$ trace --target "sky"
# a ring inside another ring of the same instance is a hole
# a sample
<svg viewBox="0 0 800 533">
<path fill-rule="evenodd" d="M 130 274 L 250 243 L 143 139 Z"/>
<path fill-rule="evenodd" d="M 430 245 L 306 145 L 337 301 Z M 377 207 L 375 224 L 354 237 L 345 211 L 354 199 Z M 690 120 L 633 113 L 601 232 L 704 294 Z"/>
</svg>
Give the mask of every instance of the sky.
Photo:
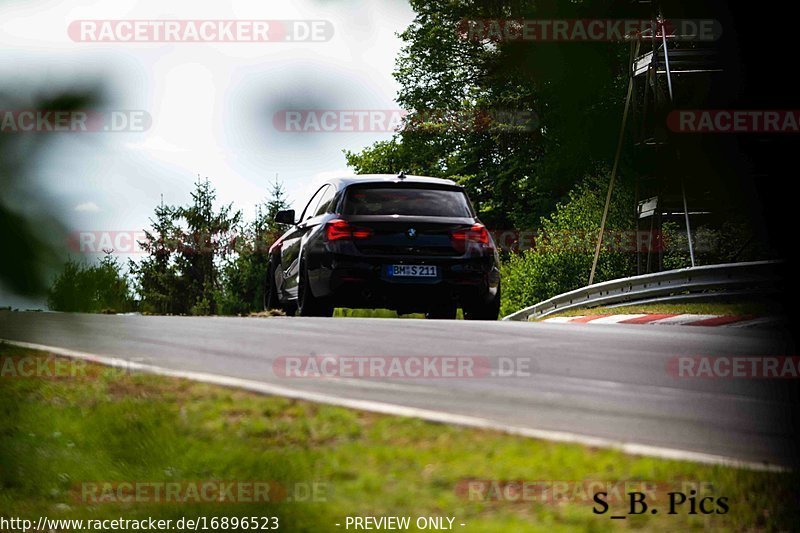
<svg viewBox="0 0 800 533">
<path fill-rule="evenodd" d="M 4 50 L 0 73 L 0 89 L 9 91 L 9 80 L 20 97 L 52 90 L 99 86 L 105 98 L 100 111 L 135 111 L 149 116 L 149 126 L 143 131 L 40 133 L 49 136 L 45 156 L 37 160 L 29 178 L 31 187 L 50 201 L 71 232 L 132 231 L 144 229 L 162 195 L 167 204 L 186 204 L 197 177 L 208 177 L 217 191 L 218 203 L 231 203 L 249 219 L 277 175 L 294 207 L 300 207 L 319 181 L 348 171 L 342 149 L 356 150 L 392 136 L 388 131 L 344 132 L 282 132 L 275 115 L 288 110 L 315 110 L 315 117 L 325 110 L 395 110 L 398 86 L 391 74 L 402 43 L 396 35 L 411 23 L 414 13 L 404 0 L 367 0 L 270 2 L 250 0 L 206 3 L 180 0 L 50 1 L 0 0 L 0 47 Z M 70 32 L 70 25 L 89 20 L 274 21 L 323 21 L 327 33 L 314 42 L 108 42 Z"/>
</svg>

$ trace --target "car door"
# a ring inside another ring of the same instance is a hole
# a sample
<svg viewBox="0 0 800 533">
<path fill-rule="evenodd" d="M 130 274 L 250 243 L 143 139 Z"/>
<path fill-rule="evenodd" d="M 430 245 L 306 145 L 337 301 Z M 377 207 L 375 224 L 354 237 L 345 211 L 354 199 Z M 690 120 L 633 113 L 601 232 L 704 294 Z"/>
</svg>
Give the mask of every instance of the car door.
<svg viewBox="0 0 800 533">
<path fill-rule="evenodd" d="M 317 285 L 320 281 L 320 276 L 331 270 L 323 267 L 327 253 L 325 245 L 323 226 L 331 218 L 330 213 L 337 189 L 333 186 L 328 186 L 320 196 L 313 214 L 306 222 L 306 233 L 301 245 L 300 253 L 303 260 L 311 285 Z"/>
<path fill-rule="evenodd" d="M 297 297 L 297 291 L 300 253 L 303 238 L 314 225 L 309 223 L 314 219 L 318 204 L 330 186 L 326 184 L 319 188 L 314 194 L 304 208 L 296 225 L 284 239 L 281 251 L 281 264 L 284 279 L 283 290 L 291 297 Z"/>
</svg>

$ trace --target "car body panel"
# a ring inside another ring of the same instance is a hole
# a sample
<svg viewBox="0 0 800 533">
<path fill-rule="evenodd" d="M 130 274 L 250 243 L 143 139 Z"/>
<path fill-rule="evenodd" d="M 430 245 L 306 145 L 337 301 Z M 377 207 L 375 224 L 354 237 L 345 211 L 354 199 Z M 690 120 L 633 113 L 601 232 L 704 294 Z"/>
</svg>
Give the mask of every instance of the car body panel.
<svg viewBox="0 0 800 533">
<path fill-rule="evenodd" d="M 280 238 L 280 244 L 272 249 L 270 261 L 277 265 L 275 276 L 280 301 L 289 302 L 297 299 L 300 269 L 305 269 L 311 291 L 315 297 L 328 299 L 335 307 L 383 307 L 411 312 L 421 311 L 439 301 L 452 301 L 458 304 L 493 301 L 499 290 L 499 257 L 490 236 L 487 244 L 468 243 L 462 250 L 452 242 L 451 232 L 460 229 L 464 230 L 480 223 L 463 189 L 450 180 L 412 176 L 401 179 L 386 174 L 331 179 L 317 190 L 300 215 L 301 219 Z M 455 217 L 390 215 L 340 215 L 347 188 L 372 185 L 383 187 L 446 189 L 463 193 L 472 217 Z M 350 225 L 370 230 L 371 236 L 363 239 L 327 241 L 325 234 L 326 223 L 344 218 Z M 399 278 L 389 277 L 386 269 L 393 265 L 435 265 L 438 270 L 436 278 Z M 328 206 L 313 205 L 323 190 L 327 190 Z M 326 212 L 308 214 L 318 207 Z"/>
</svg>

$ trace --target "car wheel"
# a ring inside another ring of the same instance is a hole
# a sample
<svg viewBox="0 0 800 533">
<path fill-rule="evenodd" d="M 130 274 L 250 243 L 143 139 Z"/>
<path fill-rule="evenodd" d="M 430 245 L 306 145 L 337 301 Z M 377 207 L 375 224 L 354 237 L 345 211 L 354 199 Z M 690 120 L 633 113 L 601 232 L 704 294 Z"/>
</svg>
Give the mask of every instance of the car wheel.
<svg viewBox="0 0 800 533">
<path fill-rule="evenodd" d="M 301 316 L 329 317 L 333 315 L 333 307 L 327 303 L 324 299 L 318 298 L 314 296 L 311 290 L 306 269 L 302 264 L 300 270 L 300 278 L 298 286 L 298 309 L 300 317 Z"/>
<path fill-rule="evenodd" d="M 498 286 L 498 290 L 494 298 L 489 303 L 480 303 L 464 306 L 464 320 L 496 320 L 499 318 L 500 310 L 500 289 Z"/>
<path fill-rule="evenodd" d="M 268 265 L 268 269 L 266 279 L 266 284 L 264 300 L 264 309 L 267 310 L 280 308 L 280 304 L 278 296 L 277 285 L 275 279 L 275 269 L 273 263 L 270 261 Z"/>
<path fill-rule="evenodd" d="M 457 307 L 455 303 L 449 302 L 435 305 L 428 310 L 425 314 L 425 319 L 447 319 L 451 320 L 456 318 L 457 314 Z"/>
<path fill-rule="evenodd" d="M 286 315 L 291 316 L 295 314 L 296 309 L 296 305 L 291 302 L 281 303 L 275 277 L 276 275 L 276 267 L 274 263 L 270 261 L 267 274 L 264 301 L 265 310 L 274 309 L 281 309 Z"/>
</svg>

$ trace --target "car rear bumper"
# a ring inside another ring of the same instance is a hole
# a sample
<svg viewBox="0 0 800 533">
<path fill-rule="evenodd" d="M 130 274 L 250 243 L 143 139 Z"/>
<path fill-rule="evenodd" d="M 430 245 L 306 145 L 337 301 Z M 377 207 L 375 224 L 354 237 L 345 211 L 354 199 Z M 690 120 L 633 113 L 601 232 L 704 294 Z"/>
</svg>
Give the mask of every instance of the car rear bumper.
<svg viewBox="0 0 800 533">
<path fill-rule="evenodd" d="M 488 302 L 495 298 L 499 285 L 499 271 L 493 255 L 469 258 L 413 257 L 386 257 L 374 258 L 334 255 L 327 264 L 320 264 L 310 279 L 315 295 L 329 298 L 335 306 L 348 307 L 380 307 L 403 310 L 407 312 L 427 310 L 432 304 L 440 304 L 451 301 L 459 305 Z M 435 265 L 438 271 L 436 278 L 391 278 L 387 272 L 387 267 L 394 264 Z"/>
</svg>

